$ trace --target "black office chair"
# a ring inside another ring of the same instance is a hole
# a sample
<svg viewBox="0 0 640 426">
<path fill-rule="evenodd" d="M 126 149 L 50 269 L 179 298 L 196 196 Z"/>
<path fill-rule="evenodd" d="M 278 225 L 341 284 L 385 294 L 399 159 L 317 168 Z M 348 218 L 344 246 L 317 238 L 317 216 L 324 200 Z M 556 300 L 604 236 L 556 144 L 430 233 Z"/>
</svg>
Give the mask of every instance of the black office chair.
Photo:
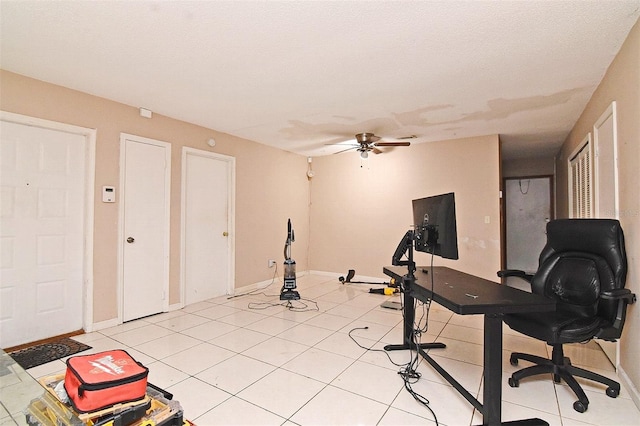
<svg viewBox="0 0 640 426">
<path fill-rule="evenodd" d="M 544 341 L 553 348 L 551 360 L 533 355 L 515 352 L 511 354 L 510 361 L 513 366 L 521 359 L 537 364 L 515 372 L 508 381 L 510 387 L 518 387 L 521 379 L 533 375 L 552 373 L 555 382 L 565 381 L 579 399 L 572 405 L 575 410 L 582 413 L 588 409 L 589 400 L 574 376 L 596 381 L 607 386 L 606 394 L 614 399 L 620 393 L 620 384 L 606 377 L 575 366 L 563 355 L 563 344 L 585 342 L 595 338 L 614 341 L 620 337 L 625 320 L 627 304 L 635 303 L 636 297 L 625 286 L 627 266 L 623 232 L 617 220 L 601 219 L 560 219 L 547 223 L 547 242 L 539 257 L 539 268 L 533 275 L 514 270 L 504 270 L 497 273 L 499 277 L 517 276 L 529 282 L 533 293 L 542 294 L 557 301 L 555 313 L 504 314 L 504 321 L 512 329 L 529 336 Z"/>
</svg>

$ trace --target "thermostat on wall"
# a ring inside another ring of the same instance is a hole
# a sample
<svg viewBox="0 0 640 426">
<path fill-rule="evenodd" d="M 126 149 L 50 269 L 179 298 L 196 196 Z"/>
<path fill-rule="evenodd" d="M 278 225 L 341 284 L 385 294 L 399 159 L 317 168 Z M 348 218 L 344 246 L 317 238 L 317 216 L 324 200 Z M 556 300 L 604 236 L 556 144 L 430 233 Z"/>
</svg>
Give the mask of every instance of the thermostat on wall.
<svg viewBox="0 0 640 426">
<path fill-rule="evenodd" d="M 111 186 L 103 186 L 102 191 L 102 201 L 106 203 L 111 203 L 115 202 L 115 187 Z"/>
</svg>

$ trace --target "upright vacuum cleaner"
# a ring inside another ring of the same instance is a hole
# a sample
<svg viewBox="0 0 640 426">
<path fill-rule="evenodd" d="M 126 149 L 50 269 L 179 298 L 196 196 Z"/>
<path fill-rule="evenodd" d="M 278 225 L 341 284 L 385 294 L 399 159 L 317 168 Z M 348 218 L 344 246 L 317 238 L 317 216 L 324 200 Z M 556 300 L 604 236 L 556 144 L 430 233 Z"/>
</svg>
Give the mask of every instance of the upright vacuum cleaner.
<svg viewBox="0 0 640 426">
<path fill-rule="evenodd" d="M 288 219 L 288 233 L 284 249 L 284 283 L 280 295 L 280 300 L 299 300 L 300 298 L 299 292 L 295 290 L 296 288 L 296 264 L 295 260 L 291 259 L 291 243 L 294 242 L 295 238 L 290 219 Z"/>
</svg>

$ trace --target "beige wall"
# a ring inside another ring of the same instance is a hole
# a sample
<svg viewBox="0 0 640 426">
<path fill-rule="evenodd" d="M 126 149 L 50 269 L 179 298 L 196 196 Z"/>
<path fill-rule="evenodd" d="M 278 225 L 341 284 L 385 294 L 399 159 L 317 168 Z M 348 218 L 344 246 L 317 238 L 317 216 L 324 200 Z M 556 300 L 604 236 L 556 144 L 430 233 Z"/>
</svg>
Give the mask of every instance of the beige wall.
<svg viewBox="0 0 640 426">
<path fill-rule="evenodd" d="M 503 178 L 514 177 L 522 177 L 539 176 L 554 175 L 555 158 L 551 157 L 541 157 L 537 158 L 530 158 L 506 160 L 502 161 L 502 170 Z"/>
<path fill-rule="evenodd" d="M 640 20 L 630 32 L 620 51 L 611 64 L 604 77 L 563 146 L 557 158 L 558 216 L 568 217 L 567 165 L 568 157 L 571 153 L 591 130 L 592 126 L 614 100 L 617 104 L 617 117 L 619 172 L 619 194 L 620 220 L 625 233 L 628 265 L 627 287 L 640 296 L 640 166 Z M 627 375 L 635 388 L 635 403 L 640 406 L 640 397 L 638 393 L 640 386 L 640 314 L 640 303 L 628 307 L 627 320 L 621 341 L 620 360 L 623 375 Z"/>
<path fill-rule="evenodd" d="M 436 259 L 436 264 L 447 265 L 497 282 L 496 271 L 500 269 L 499 170 L 499 146 L 498 135 L 420 144 L 405 148 L 397 148 L 387 153 L 378 155 L 371 154 L 367 165 L 361 168 L 361 161 L 356 151 L 314 159 L 314 176 L 311 187 L 312 206 L 311 213 L 310 269 L 314 270 L 346 272 L 353 268 L 360 275 L 384 278 L 382 267 L 391 263 L 391 258 L 398 243 L 413 222 L 411 200 L 454 191 L 456 198 L 457 228 L 460 260 L 456 261 Z M 417 263 L 428 264 L 430 258 L 422 252 L 416 255 Z M 489 216 L 491 222 L 485 225 L 485 216 Z"/>
<path fill-rule="evenodd" d="M 118 204 L 102 204 L 100 187 L 113 184 L 118 192 L 119 178 L 119 145 L 121 132 L 169 142 L 172 146 L 170 279 L 170 304 L 180 304 L 180 247 L 181 153 L 183 145 L 236 157 L 236 288 L 270 279 L 273 273 L 267 266 L 267 259 L 276 259 L 280 265 L 283 260 L 282 250 L 286 237 L 286 221 L 290 216 L 296 229 L 296 240 L 293 251 L 299 270 L 307 270 L 308 220 L 308 184 L 306 176 L 307 161 L 304 157 L 156 114 L 150 120 L 140 117 L 138 108 L 125 105 L 4 71 L 0 71 L 0 110 L 90 128 L 97 129 L 95 185 L 94 268 L 94 323 L 117 318 L 117 297 Z M 209 148 L 206 143 L 211 136 L 217 140 L 216 148 Z"/>
</svg>

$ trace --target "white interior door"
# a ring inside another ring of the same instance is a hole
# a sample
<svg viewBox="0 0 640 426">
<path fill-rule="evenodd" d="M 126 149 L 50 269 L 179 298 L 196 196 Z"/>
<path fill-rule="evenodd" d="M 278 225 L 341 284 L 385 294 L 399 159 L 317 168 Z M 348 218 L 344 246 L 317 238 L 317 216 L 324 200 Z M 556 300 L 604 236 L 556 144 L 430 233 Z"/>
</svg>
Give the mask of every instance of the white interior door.
<svg viewBox="0 0 640 426">
<path fill-rule="evenodd" d="M 166 311 L 168 307 L 169 258 L 170 145 L 166 143 L 124 134 L 121 138 L 122 166 L 121 213 L 122 211 L 121 232 L 122 310 L 123 322 Z"/>
<path fill-rule="evenodd" d="M 183 225 L 182 263 L 184 295 L 183 299 L 187 305 L 229 293 L 231 289 L 233 232 L 231 187 L 233 179 L 233 158 L 195 149 L 183 148 L 183 185 L 182 189 Z"/>
<path fill-rule="evenodd" d="M 505 180 L 506 230 L 506 254 L 507 268 L 535 272 L 538 267 L 539 254 L 546 243 L 546 224 L 551 218 L 551 182 L 549 177 L 542 177 L 538 178 L 510 178 Z"/>
<path fill-rule="evenodd" d="M 0 278 L 0 347 L 9 347 L 82 329 L 83 323 L 84 239 L 85 233 L 85 167 L 86 139 L 84 135 L 4 121 L 1 121 L 0 154 L 1 175 Z"/>
</svg>

